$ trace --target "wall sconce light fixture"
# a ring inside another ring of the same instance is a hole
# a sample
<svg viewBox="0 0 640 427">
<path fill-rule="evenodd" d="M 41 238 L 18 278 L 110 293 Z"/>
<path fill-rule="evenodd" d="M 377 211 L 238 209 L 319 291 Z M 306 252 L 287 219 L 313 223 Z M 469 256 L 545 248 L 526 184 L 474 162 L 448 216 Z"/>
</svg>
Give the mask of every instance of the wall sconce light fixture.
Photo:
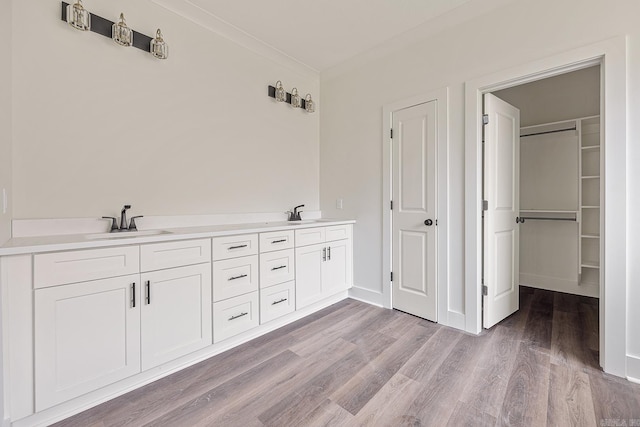
<svg viewBox="0 0 640 427">
<path fill-rule="evenodd" d="M 302 103 L 302 100 L 298 92 L 297 88 L 293 88 L 291 92 L 291 103 L 292 107 L 296 108 L 300 108 Z"/>
<path fill-rule="evenodd" d="M 313 113 L 315 110 L 315 106 L 314 102 L 311 97 L 311 94 L 307 94 L 305 98 L 305 110 L 309 113 Z"/>
<path fill-rule="evenodd" d="M 127 25 L 123 13 L 121 13 L 120 17 L 118 22 L 112 25 L 112 39 L 118 44 L 122 46 L 131 46 L 133 43 L 133 32 Z"/>
<path fill-rule="evenodd" d="M 75 4 L 71 5 L 72 4 L 67 5 L 66 15 L 66 19 L 69 25 L 79 30 L 84 31 L 89 31 L 91 26 L 90 14 L 83 6 L 81 0 L 77 0 Z"/>
<path fill-rule="evenodd" d="M 286 95 L 286 91 L 285 91 L 281 82 L 282 81 L 277 81 L 275 89 L 275 97 L 276 101 L 281 102 L 285 102 L 287 97 Z"/>
<path fill-rule="evenodd" d="M 156 36 L 150 43 L 150 52 L 155 58 L 162 59 L 167 59 L 168 55 L 168 45 L 164 42 L 162 34 L 160 29 L 157 29 Z"/>
</svg>

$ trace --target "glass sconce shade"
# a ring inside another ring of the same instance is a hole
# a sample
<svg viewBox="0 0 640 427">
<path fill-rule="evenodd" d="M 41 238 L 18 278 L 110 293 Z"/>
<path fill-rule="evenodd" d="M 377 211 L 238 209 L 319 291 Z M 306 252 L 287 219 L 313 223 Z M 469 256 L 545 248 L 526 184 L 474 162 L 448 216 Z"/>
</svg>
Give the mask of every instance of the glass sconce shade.
<svg viewBox="0 0 640 427">
<path fill-rule="evenodd" d="M 167 59 L 168 55 L 168 45 L 164 42 L 161 31 L 159 28 L 156 33 L 156 37 L 151 41 L 150 48 L 150 52 L 155 58 L 162 59 Z"/>
<path fill-rule="evenodd" d="M 312 99 L 310 94 L 307 94 L 305 98 L 305 110 L 310 113 L 313 113 L 315 110 L 315 105 Z"/>
<path fill-rule="evenodd" d="M 275 96 L 276 101 L 281 102 L 285 102 L 286 100 L 286 93 L 281 82 L 282 81 L 277 81 L 276 85 Z"/>
<path fill-rule="evenodd" d="M 293 88 L 291 92 L 291 103 L 292 107 L 296 108 L 300 108 L 301 106 L 301 98 L 298 92 L 297 88 Z"/>
<path fill-rule="evenodd" d="M 66 19 L 68 24 L 74 28 L 79 30 L 86 31 L 90 30 L 90 14 L 82 5 L 82 0 L 78 0 L 74 5 L 69 4 L 66 9 Z"/>
<path fill-rule="evenodd" d="M 127 25 L 123 14 L 121 12 L 119 22 L 112 24 L 112 39 L 118 44 L 122 46 L 131 46 L 133 42 L 133 32 Z"/>
</svg>

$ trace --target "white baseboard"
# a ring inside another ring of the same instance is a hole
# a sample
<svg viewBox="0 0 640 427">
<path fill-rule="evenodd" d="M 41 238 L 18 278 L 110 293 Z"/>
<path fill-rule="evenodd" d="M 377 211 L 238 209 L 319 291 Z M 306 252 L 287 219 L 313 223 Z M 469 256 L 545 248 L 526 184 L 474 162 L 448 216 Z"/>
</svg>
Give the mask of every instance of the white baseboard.
<svg viewBox="0 0 640 427">
<path fill-rule="evenodd" d="M 349 297 L 353 299 L 367 303 L 376 306 L 384 308 L 390 308 L 388 302 L 384 301 L 384 297 L 382 293 L 377 292 L 364 288 L 353 286 L 349 291 Z"/>
<path fill-rule="evenodd" d="M 598 285 L 588 284 L 579 284 L 577 281 L 525 273 L 520 273 L 520 285 L 535 288 L 567 293 L 598 298 L 600 293 Z"/>
<path fill-rule="evenodd" d="M 640 384 L 640 357 L 631 355 L 627 355 L 627 379 L 632 382 Z"/>
</svg>

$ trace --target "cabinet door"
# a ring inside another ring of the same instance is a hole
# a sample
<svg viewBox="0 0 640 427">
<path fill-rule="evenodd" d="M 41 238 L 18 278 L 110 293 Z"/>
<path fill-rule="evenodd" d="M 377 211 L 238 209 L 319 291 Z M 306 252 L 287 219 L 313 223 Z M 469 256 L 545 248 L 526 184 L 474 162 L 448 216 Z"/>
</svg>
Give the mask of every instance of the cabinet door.
<svg viewBox="0 0 640 427">
<path fill-rule="evenodd" d="M 323 260 L 326 256 L 326 246 L 323 244 L 320 244 L 296 248 L 295 268 L 296 286 L 296 309 L 299 309 L 321 300 L 323 296 L 322 280 Z"/>
<path fill-rule="evenodd" d="M 323 264 L 323 296 L 330 296 L 342 291 L 347 290 L 351 285 L 351 255 L 350 240 L 339 240 L 327 244 L 327 260 Z"/>
<path fill-rule="evenodd" d="M 36 411 L 40 411 L 140 372 L 140 289 L 139 274 L 35 290 L 35 367 Z"/>
<path fill-rule="evenodd" d="M 145 273 L 141 274 L 142 288 L 141 316 L 142 370 L 148 369 L 205 347 L 212 343 L 211 316 L 211 264 L 207 263 L 197 265 Z"/>
</svg>

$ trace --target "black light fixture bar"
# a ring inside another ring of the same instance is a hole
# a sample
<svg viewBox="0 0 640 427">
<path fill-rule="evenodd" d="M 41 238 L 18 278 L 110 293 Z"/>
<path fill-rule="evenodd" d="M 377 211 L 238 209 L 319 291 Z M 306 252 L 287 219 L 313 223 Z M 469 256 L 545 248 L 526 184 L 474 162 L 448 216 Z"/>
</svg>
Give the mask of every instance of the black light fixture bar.
<svg viewBox="0 0 640 427">
<path fill-rule="evenodd" d="M 90 13 L 91 17 L 91 26 L 90 31 L 112 39 L 112 28 L 113 22 L 92 13 Z M 146 52 L 150 52 L 150 47 L 152 38 L 143 34 L 133 30 L 133 42 L 132 46 L 142 50 Z M 62 1 L 62 6 L 61 19 L 66 22 L 67 20 L 67 9 L 68 3 Z"/>
<path fill-rule="evenodd" d="M 268 88 L 268 96 L 274 98 L 275 98 L 276 88 L 273 86 L 269 85 Z M 291 104 L 291 93 L 287 92 L 286 93 L 286 103 Z M 306 105 L 306 103 L 305 99 L 301 99 L 301 109 L 305 109 Z"/>
</svg>

